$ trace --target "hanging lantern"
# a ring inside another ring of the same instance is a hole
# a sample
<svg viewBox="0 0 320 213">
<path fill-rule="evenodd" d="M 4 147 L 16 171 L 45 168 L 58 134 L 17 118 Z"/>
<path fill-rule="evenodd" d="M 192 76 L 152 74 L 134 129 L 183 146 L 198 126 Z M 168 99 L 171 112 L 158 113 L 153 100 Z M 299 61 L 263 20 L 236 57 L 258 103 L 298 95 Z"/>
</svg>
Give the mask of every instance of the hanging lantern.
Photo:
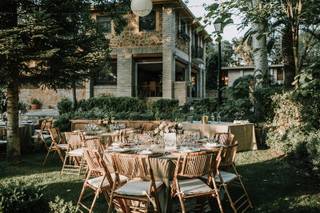
<svg viewBox="0 0 320 213">
<path fill-rule="evenodd" d="M 131 3 L 131 9 L 135 15 L 142 17 L 147 16 L 152 10 L 152 0 L 132 0 Z"/>
</svg>

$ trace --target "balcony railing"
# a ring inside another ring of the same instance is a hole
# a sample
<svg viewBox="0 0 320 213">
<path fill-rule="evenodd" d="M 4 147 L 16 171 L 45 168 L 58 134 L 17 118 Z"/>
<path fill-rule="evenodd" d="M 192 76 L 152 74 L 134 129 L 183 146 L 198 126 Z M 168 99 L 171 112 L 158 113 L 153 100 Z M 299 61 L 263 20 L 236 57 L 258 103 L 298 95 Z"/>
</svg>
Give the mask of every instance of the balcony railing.
<svg viewBox="0 0 320 213">
<path fill-rule="evenodd" d="M 198 58 L 203 59 L 204 54 L 202 53 L 204 52 L 203 48 L 199 47 L 196 47 L 192 46 L 192 58 Z"/>
</svg>

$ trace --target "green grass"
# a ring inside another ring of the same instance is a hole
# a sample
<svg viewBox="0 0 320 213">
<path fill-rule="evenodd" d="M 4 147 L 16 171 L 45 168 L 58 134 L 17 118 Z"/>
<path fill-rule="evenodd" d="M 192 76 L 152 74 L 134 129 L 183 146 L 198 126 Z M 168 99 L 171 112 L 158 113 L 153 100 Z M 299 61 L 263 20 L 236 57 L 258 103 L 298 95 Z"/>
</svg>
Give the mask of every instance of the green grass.
<svg viewBox="0 0 320 213">
<path fill-rule="evenodd" d="M 251 212 L 320 212 L 320 181 L 312 177 L 307 173 L 288 164 L 287 160 L 273 150 L 263 150 L 239 153 L 237 157 L 237 167 L 244 181 L 255 208 Z M 40 166 L 45 154 L 33 154 L 24 157 L 22 163 L 18 165 L 11 165 L 4 161 L 0 161 L 0 182 L 4 183 L 11 180 L 17 180 L 35 184 L 41 186 L 46 186 L 45 195 L 49 200 L 54 200 L 55 196 L 59 196 L 67 201 L 72 201 L 76 204 L 82 185 L 82 178 L 70 175 L 60 175 L 61 164 L 57 157 L 49 159 L 47 166 Z M 102 212 L 106 207 L 103 199 L 100 199 L 96 212 Z"/>
</svg>

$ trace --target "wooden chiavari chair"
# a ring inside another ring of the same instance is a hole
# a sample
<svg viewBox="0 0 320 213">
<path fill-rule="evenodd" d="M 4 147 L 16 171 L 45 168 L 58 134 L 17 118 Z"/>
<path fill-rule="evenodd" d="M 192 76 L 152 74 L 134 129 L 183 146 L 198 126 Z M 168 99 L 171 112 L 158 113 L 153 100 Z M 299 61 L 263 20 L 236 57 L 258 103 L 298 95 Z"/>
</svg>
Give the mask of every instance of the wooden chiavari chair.
<svg viewBox="0 0 320 213">
<path fill-rule="evenodd" d="M 51 143 L 48 149 L 46 156 L 43 163 L 44 166 L 46 162 L 48 157 L 51 152 L 57 152 L 62 163 L 64 162 L 63 152 L 67 151 L 68 149 L 68 144 L 66 144 L 63 138 L 60 133 L 59 129 L 57 128 L 50 128 L 49 131 L 51 139 Z"/>
<path fill-rule="evenodd" d="M 113 185 L 110 199 L 108 213 L 111 213 L 114 205 L 114 200 L 121 199 L 126 200 L 126 212 L 149 212 L 150 207 L 154 212 L 161 212 L 160 202 L 157 194 L 163 185 L 163 182 L 159 181 L 155 181 L 152 169 L 150 165 L 150 161 L 149 156 L 144 155 L 140 155 L 117 153 L 113 153 L 112 158 L 116 175 L 116 180 Z M 119 184 L 119 175 L 127 176 L 130 180 L 122 186 L 118 188 Z"/>
<path fill-rule="evenodd" d="M 217 168 L 219 165 L 219 161 L 221 149 L 213 152 L 197 152 L 193 153 L 181 154 L 178 158 L 177 162 L 173 181 L 172 186 L 172 197 L 178 197 L 180 204 L 182 213 L 190 212 L 186 208 L 185 204 L 185 200 L 193 198 L 207 197 L 216 199 L 218 205 L 221 213 L 223 211 L 219 195 L 218 189 L 215 183 L 214 176 L 216 174 Z M 198 207 L 201 209 L 196 209 L 198 213 L 203 207 L 203 204 Z"/>
<path fill-rule="evenodd" d="M 84 152 L 84 158 L 88 166 L 88 172 L 81 191 L 78 201 L 77 206 L 78 210 L 83 209 L 89 212 L 89 213 L 93 212 L 94 206 L 95 208 L 96 201 L 101 193 L 102 193 L 108 204 L 109 202 L 109 195 L 114 181 L 116 177 L 114 173 L 110 173 L 107 166 L 105 162 L 101 156 L 98 150 L 94 149 L 86 149 Z M 89 206 L 84 203 L 85 199 L 85 193 L 87 190 L 91 190 L 94 192 L 94 196 Z M 125 206 L 123 202 L 120 199 L 116 204 L 116 206 L 119 212 L 124 212 Z M 127 181 L 127 177 L 123 176 L 118 176 L 119 180 L 119 184 L 120 186 Z"/>
<path fill-rule="evenodd" d="M 231 133 L 215 133 L 212 138 L 212 139 L 220 144 L 226 145 L 230 145 L 234 143 L 234 138 L 235 136 Z"/>
<path fill-rule="evenodd" d="M 89 136 L 91 137 L 85 137 L 84 146 L 88 149 L 93 150 L 97 150 L 102 156 L 103 154 L 105 149 L 104 148 L 99 137 L 93 137 Z"/>
<path fill-rule="evenodd" d="M 48 140 L 51 139 L 46 123 L 47 123 L 47 120 L 45 119 L 43 120 L 42 120 L 40 124 L 40 128 L 39 129 L 35 129 L 35 134 L 31 137 L 34 139 L 38 142 L 42 144 L 48 152 L 49 149 Z"/>
<path fill-rule="evenodd" d="M 246 189 L 242 181 L 241 177 L 236 168 L 235 161 L 238 143 L 236 141 L 230 145 L 225 147 L 221 156 L 221 162 L 219 175 L 215 177 L 215 179 L 220 189 L 222 186 L 228 198 L 231 207 L 234 212 L 244 212 L 250 208 L 253 208 L 253 206 Z M 237 198 L 232 198 L 230 191 L 231 186 L 235 186 L 241 190 L 241 195 L 238 195 Z M 229 172 L 224 170 L 232 170 Z"/>
<path fill-rule="evenodd" d="M 68 145 L 68 149 L 66 152 L 63 165 L 62 167 L 61 174 L 65 173 L 66 174 L 76 174 L 81 175 L 84 170 L 85 172 L 85 162 L 83 157 L 84 153 L 84 142 L 82 137 L 80 133 L 70 132 L 65 132 L 65 135 L 66 141 Z"/>
</svg>

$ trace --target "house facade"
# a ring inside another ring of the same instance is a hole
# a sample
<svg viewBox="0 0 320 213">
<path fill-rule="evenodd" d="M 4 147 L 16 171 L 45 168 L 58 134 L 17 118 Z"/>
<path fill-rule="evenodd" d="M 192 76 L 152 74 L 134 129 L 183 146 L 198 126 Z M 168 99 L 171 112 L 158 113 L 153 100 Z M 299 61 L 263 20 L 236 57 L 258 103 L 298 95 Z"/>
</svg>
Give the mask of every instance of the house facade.
<svg viewBox="0 0 320 213">
<path fill-rule="evenodd" d="M 222 78 L 221 80 L 225 83 L 223 84 L 229 87 L 232 86 L 235 80 L 241 77 L 254 74 L 254 66 L 236 66 L 234 67 L 222 67 L 222 71 L 223 73 Z M 270 79 L 274 82 L 278 84 L 283 84 L 284 82 L 285 75 L 283 67 L 283 64 L 275 64 L 273 65 L 269 65 L 269 73 Z"/>
<path fill-rule="evenodd" d="M 97 11 L 93 15 L 99 25 L 104 30 L 109 40 L 112 51 L 111 55 L 113 60 L 112 71 L 105 79 L 103 77 L 97 81 L 91 82 L 94 95 L 104 94 L 108 94 L 116 96 L 129 96 L 152 99 L 162 98 L 177 99 L 182 103 L 186 102 L 188 98 L 197 98 L 205 96 L 205 55 L 206 39 L 207 35 L 205 31 L 198 32 L 197 29 L 200 26 L 191 12 L 183 2 L 178 0 L 174 1 L 153 0 L 153 10 L 147 17 L 139 17 L 131 13 L 127 15 L 128 21 L 128 26 L 118 35 L 116 35 L 112 19 L 106 15 Z"/>
<path fill-rule="evenodd" d="M 184 3 L 180 0 L 153 0 L 153 10 L 147 17 L 138 17 L 131 12 L 125 15 L 128 21 L 128 24 L 119 35 L 115 31 L 114 23 L 111 17 L 101 11 L 92 10 L 92 15 L 99 27 L 108 39 L 110 43 L 112 61 L 110 66 L 105 70 L 96 78 L 85 83 L 84 87 L 77 90 L 78 99 L 87 98 L 100 95 L 127 96 L 143 98 L 150 100 L 155 100 L 161 98 L 174 99 L 178 99 L 181 105 L 190 99 L 206 97 L 205 85 L 206 43 L 211 41 L 207 33 L 203 30 L 199 30 L 200 25 L 192 13 Z M 50 105 L 55 106 L 54 101 L 58 102 L 60 98 L 67 97 L 71 97 L 72 91 L 60 90 L 55 94 L 48 91 L 40 91 L 30 94 L 30 89 L 21 89 L 21 101 L 29 102 L 31 98 L 39 98 L 33 96 L 41 96 L 40 100 L 44 98 L 41 93 L 45 92 L 50 94 L 52 98 L 48 100 L 43 100 L 44 105 Z"/>
</svg>

